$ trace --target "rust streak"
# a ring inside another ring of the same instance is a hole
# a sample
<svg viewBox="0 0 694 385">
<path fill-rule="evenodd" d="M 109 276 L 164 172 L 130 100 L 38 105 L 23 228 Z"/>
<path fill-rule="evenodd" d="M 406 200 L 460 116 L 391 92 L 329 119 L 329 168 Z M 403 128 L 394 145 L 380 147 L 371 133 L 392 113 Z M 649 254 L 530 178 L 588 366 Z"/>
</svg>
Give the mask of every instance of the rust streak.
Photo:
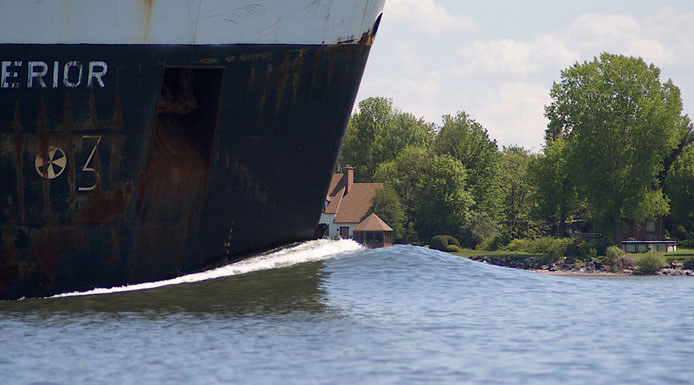
<svg viewBox="0 0 694 385">
<path fill-rule="evenodd" d="M 0 253 L 3 257 L 0 261 L 0 291 L 5 291 L 11 282 L 15 281 L 20 275 L 20 267 L 17 261 L 17 248 L 16 243 L 18 238 L 15 229 L 11 227 L 3 227 L 0 237 L 2 240 L 0 248 Z"/>
<path fill-rule="evenodd" d="M 276 108 L 276 113 L 278 113 L 280 109 L 282 101 L 284 90 L 286 83 L 288 73 L 289 61 L 290 50 L 288 48 L 285 52 L 285 57 L 282 66 L 279 83 L 279 88 L 277 93 Z"/>
<path fill-rule="evenodd" d="M 114 109 L 112 121 L 113 124 L 111 128 L 115 130 L 122 130 L 122 111 L 120 93 L 118 82 L 116 84 L 116 93 L 114 105 Z"/>
<path fill-rule="evenodd" d="M 90 108 L 89 119 L 91 127 L 91 129 L 96 129 L 98 128 L 97 123 L 97 113 L 95 103 L 96 105 L 94 92 L 92 91 L 90 94 L 89 104 Z"/>
<path fill-rule="evenodd" d="M 23 135 L 18 134 L 14 136 L 15 148 L 15 158 L 17 169 L 17 188 L 20 223 L 24 223 L 25 219 L 24 198 L 24 191 L 23 168 L 23 155 L 24 139 Z"/>
<path fill-rule="evenodd" d="M 19 105 L 19 101 L 15 101 L 14 118 L 13 124 L 14 132 L 19 134 L 22 130 L 22 126 L 20 116 Z"/>
<path fill-rule="evenodd" d="M 250 54 L 245 54 L 240 56 L 239 59 L 241 62 L 254 61 L 271 58 L 272 54 L 271 52 L 260 52 L 262 53 Z"/>
<path fill-rule="evenodd" d="M 293 87 L 293 95 L 292 108 L 293 110 L 296 106 L 297 95 L 303 70 L 304 60 L 304 54 L 306 53 L 306 49 L 299 51 L 299 55 L 295 60 L 293 64 L 293 72 L 294 76 Z"/>
<path fill-rule="evenodd" d="M 75 185 L 76 173 L 76 162 L 68 162 L 68 180 L 70 199 L 73 203 L 77 195 L 77 189 Z M 73 142 L 76 139 L 72 138 L 74 139 L 69 140 L 70 144 L 68 148 L 69 159 L 75 159 L 76 147 Z"/>
<path fill-rule="evenodd" d="M 40 110 L 39 112 L 40 120 L 40 132 L 39 136 L 40 148 L 39 152 L 44 159 L 49 159 L 48 153 L 49 141 L 44 99 L 41 97 L 39 106 Z M 45 215 L 47 219 L 50 212 L 50 189 L 49 180 L 45 178 L 42 178 L 43 192 Z"/>
<path fill-rule="evenodd" d="M 73 127 L 73 118 L 71 104 L 70 94 L 68 93 L 65 98 L 65 124 L 63 128 L 66 130 L 71 130 Z M 42 100 L 42 111 L 43 109 L 43 98 Z"/>
<path fill-rule="evenodd" d="M 14 121 L 13 126 L 16 134 L 14 138 L 15 146 L 15 158 L 17 169 L 17 188 L 20 223 L 24 223 L 25 219 L 24 196 L 23 162 L 23 157 L 24 137 L 20 134 L 22 130 L 22 125 L 20 119 L 19 102 L 15 101 Z"/>
<path fill-rule="evenodd" d="M 109 170 L 111 179 L 115 178 L 121 167 L 121 149 L 127 137 L 120 135 L 113 135 L 115 136 L 104 137 L 104 144 L 110 143 L 111 153 L 110 167 Z"/>
<path fill-rule="evenodd" d="M 58 270 L 58 265 L 64 254 L 75 251 L 83 241 L 83 237 L 80 232 L 73 228 L 66 228 L 46 227 L 41 230 L 32 236 L 32 251 L 38 263 L 38 267 L 43 274 L 43 279 L 40 283 L 41 288 L 49 291 L 52 289 L 55 276 Z"/>
<path fill-rule="evenodd" d="M 154 4 L 156 0 L 140 0 L 143 8 L 143 23 L 144 21 L 143 28 L 143 40 L 144 42 L 148 41 L 150 36 L 151 30 L 151 23 Z"/>
<path fill-rule="evenodd" d="M 266 191 L 257 183 L 255 181 L 248 168 L 241 164 L 237 158 L 233 157 L 232 162 L 232 172 L 239 180 L 241 186 L 245 187 L 246 191 L 246 196 L 272 209 L 274 208 L 274 204 L 271 203 L 270 194 Z"/>
<path fill-rule="evenodd" d="M 101 224 L 113 222 L 120 218 L 125 218 L 126 210 L 134 191 L 134 185 L 131 183 L 126 183 L 112 191 L 106 192 L 97 191 L 85 196 L 86 198 L 82 207 L 77 210 L 72 218 L 74 223 L 92 223 Z"/>
<path fill-rule="evenodd" d="M 211 65 L 209 64 L 216 64 L 218 61 L 218 59 L 214 58 L 206 58 L 204 59 L 203 59 L 196 61 L 198 63 Z"/>
<path fill-rule="evenodd" d="M 251 67 L 248 77 L 248 80 L 247 93 L 248 91 L 249 95 L 253 88 L 255 77 L 255 66 Z"/>
<path fill-rule="evenodd" d="M 317 79 L 318 71 L 320 67 L 321 57 L 321 50 L 316 50 L 316 55 L 315 60 L 313 66 L 313 70 L 311 86 L 309 98 L 309 100 L 312 100 L 313 96 L 313 92 L 315 88 Z"/>
</svg>

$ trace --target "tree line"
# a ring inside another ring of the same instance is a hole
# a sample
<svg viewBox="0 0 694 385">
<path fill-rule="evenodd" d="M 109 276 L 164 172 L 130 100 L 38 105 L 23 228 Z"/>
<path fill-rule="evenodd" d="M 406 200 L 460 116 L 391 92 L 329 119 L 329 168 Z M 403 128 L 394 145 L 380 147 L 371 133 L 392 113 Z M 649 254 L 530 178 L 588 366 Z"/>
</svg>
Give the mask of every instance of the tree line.
<svg viewBox="0 0 694 385">
<path fill-rule="evenodd" d="M 553 84 L 550 104 L 544 110 L 548 120 L 542 152 L 536 155 L 518 145 L 500 148 L 484 127 L 463 111 L 444 116 L 440 125 L 427 122 L 393 106 L 392 100 L 380 97 L 363 100 L 349 122 L 338 164 L 355 167 L 355 182 L 384 182 L 373 202 L 375 212 L 393 228 L 395 240 L 404 243 L 426 243 L 436 234 L 452 234 L 468 247 L 494 248 L 511 240 L 551 234 L 560 237 L 567 235 L 566 222 L 589 218 L 595 229 L 613 242 L 621 240 L 625 223 L 638 223 L 670 214 L 669 236 L 681 239 L 694 238 L 694 129 L 689 118 L 683 114 L 680 90 L 669 80 L 661 84 L 659 68 L 638 58 L 604 53 L 590 61 L 578 63 L 562 71 L 560 81 Z"/>
</svg>

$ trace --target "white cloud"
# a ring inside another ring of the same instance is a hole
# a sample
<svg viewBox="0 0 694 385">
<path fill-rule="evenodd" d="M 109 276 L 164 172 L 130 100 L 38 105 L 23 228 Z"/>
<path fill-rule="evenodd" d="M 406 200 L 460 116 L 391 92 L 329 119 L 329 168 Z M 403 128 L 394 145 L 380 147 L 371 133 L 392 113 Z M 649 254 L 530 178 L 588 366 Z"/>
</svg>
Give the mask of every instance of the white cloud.
<svg viewBox="0 0 694 385">
<path fill-rule="evenodd" d="M 649 62 L 657 63 L 659 66 L 672 64 L 675 60 L 670 37 L 677 34 L 676 29 L 666 27 L 654 19 L 648 20 L 638 20 L 630 16 L 615 14 L 587 14 L 579 17 L 571 23 L 565 30 L 558 33 L 559 38 L 569 46 L 576 47 L 584 55 L 583 60 L 589 60 L 603 52 L 640 57 Z M 661 30 L 662 35 L 658 36 L 652 32 L 657 29 Z"/>
<path fill-rule="evenodd" d="M 481 108 L 474 116 L 489 132 L 491 137 L 496 139 L 500 145 L 517 144 L 535 152 L 539 152 L 547 125 L 547 121 L 544 117 L 544 106 L 550 103 L 549 89 L 536 84 L 521 82 L 503 84 L 493 90 L 489 96 L 480 102 Z"/>
<path fill-rule="evenodd" d="M 497 40 L 488 42 L 478 41 L 458 49 L 458 55 L 462 62 L 462 67 L 466 70 L 466 74 L 504 76 L 528 76 L 578 60 L 578 54 L 568 49 L 565 43 L 550 35 L 543 35 L 531 41 L 518 41 L 510 39 Z"/>
<path fill-rule="evenodd" d="M 451 32 L 455 31 L 469 33 L 477 31 L 478 25 L 474 19 L 466 15 L 458 15 L 452 14 L 443 6 L 439 4 L 434 0 L 386 0 L 385 14 L 394 21 L 408 26 L 418 32 L 437 37 L 441 36 L 445 32 Z"/>
<path fill-rule="evenodd" d="M 681 12 L 671 7 L 666 7 L 646 18 L 644 22 L 646 26 L 646 34 L 664 45 L 667 49 L 671 62 L 667 63 L 674 67 L 691 69 L 694 64 L 694 12 Z M 666 65 L 658 60 L 654 59 L 655 65 Z"/>
</svg>

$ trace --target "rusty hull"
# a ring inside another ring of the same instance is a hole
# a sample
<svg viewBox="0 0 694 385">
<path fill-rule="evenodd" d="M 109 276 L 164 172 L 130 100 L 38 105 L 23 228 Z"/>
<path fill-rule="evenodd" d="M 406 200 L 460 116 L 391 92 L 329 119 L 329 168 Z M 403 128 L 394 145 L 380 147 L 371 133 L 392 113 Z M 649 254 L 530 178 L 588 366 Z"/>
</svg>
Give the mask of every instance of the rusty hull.
<svg viewBox="0 0 694 385">
<path fill-rule="evenodd" d="M 363 44 L 326 46 L 245 45 L 227 46 L 124 46 L 68 45 L 0 46 L 0 55 L 25 64 L 14 68 L 18 87 L 0 89 L 0 299 L 43 296 L 168 278 L 228 259 L 237 259 L 252 252 L 308 238 L 313 236 L 372 40 L 365 37 Z M 45 87 L 29 87 L 24 79 L 39 76 L 44 64 L 26 65 L 31 61 L 46 63 Z M 53 76 L 53 62 L 59 62 L 61 72 Z"/>
</svg>

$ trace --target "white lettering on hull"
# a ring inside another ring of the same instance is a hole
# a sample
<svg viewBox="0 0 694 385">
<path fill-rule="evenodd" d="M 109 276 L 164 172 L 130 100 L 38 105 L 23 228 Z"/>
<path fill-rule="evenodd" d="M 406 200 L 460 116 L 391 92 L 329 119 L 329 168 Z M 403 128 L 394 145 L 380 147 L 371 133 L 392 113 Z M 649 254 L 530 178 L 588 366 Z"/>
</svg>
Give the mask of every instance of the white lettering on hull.
<svg viewBox="0 0 694 385">
<path fill-rule="evenodd" d="M 0 87 L 3 88 L 20 88 L 19 77 L 19 72 L 15 69 L 22 66 L 22 61 L 2 61 L 0 80 L 1 78 Z"/>
<path fill-rule="evenodd" d="M 77 88 L 85 85 L 89 88 L 97 87 L 106 88 L 105 79 L 108 72 L 108 64 L 103 61 L 91 61 L 84 63 L 77 61 L 69 61 L 63 64 L 58 61 L 54 61 L 50 64 L 43 61 L 28 61 L 25 66 L 24 61 L 0 61 L 0 88 L 4 89 L 35 88 Z"/>
</svg>

